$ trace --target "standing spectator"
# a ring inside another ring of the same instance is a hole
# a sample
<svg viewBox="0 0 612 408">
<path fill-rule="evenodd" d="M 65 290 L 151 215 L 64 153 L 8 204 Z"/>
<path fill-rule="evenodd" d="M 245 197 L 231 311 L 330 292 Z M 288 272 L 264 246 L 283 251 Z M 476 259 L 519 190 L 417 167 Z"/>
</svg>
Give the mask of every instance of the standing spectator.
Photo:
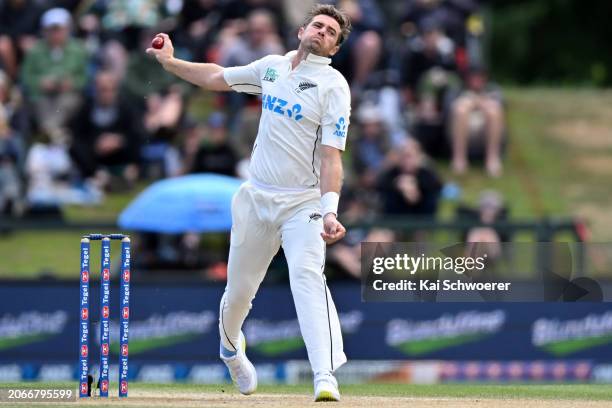
<svg viewBox="0 0 612 408">
<path fill-rule="evenodd" d="M 22 78 L 27 90 L 27 94 L 33 104 L 35 117 L 38 122 L 45 132 L 56 138 L 63 138 L 66 122 L 78 107 L 81 99 L 80 94 L 85 85 L 86 78 L 87 55 L 84 47 L 78 40 L 72 39 L 70 35 L 71 17 L 67 10 L 60 8 L 53 8 L 44 13 L 41 19 L 41 24 L 44 35 L 44 40 L 37 43 L 27 54 L 23 65 Z"/>
<path fill-rule="evenodd" d="M 89 178 L 95 175 L 100 187 L 104 187 L 110 179 L 108 171 L 118 173 L 122 179 L 130 185 L 135 182 L 138 175 L 139 151 L 139 146 L 142 140 L 141 120 L 130 105 L 118 97 L 119 80 L 111 72 L 99 72 L 95 79 L 95 97 L 84 104 L 71 122 L 72 141 L 71 154 L 83 176 Z"/>
<path fill-rule="evenodd" d="M 381 176 L 378 185 L 378 190 L 381 196 L 384 214 L 427 216 L 432 217 L 436 214 L 441 188 L 441 182 L 435 171 L 427 166 L 425 162 L 425 157 L 421 150 L 420 145 L 413 139 L 408 139 L 404 145 L 400 148 L 398 162 L 395 166 Z"/>
<path fill-rule="evenodd" d="M 468 169 L 468 147 L 471 135 L 478 139 L 481 134 L 480 143 L 485 146 L 485 166 L 488 173 L 491 177 L 499 177 L 502 173 L 501 149 L 504 124 L 504 118 L 500 92 L 488 80 L 486 72 L 482 68 L 475 67 L 470 70 L 465 81 L 465 90 L 453 104 L 452 109 L 452 126 L 451 130 L 452 148 L 452 168 L 455 173 L 462 174 Z M 472 126 L 472 118 L 476 118 L 476 125 Z M 483 120 L 478 121 L 479 115 Z"/>
</svg>

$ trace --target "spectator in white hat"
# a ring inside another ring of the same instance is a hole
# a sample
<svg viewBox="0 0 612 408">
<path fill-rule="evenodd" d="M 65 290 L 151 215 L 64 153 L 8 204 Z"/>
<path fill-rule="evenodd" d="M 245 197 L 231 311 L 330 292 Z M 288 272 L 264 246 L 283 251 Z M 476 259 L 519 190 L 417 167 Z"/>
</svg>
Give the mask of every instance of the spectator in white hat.
<svg viewBox="0 0 612 408">
<path fill-rule="evenodd" d="M 41 127 L 51 135 L 60 138 L 64 133 L 64 128 L 66 121 L 74 112 L 80 102 L 80 94 L 85 85 L 86 79 L 87 54 L 85 48 L 78 40 L 71 38 L 70 33 L 72 19 L 68 11 L 62 8 L 54 8 L 45 12 L 41 18 L 41 24 L 44 40 L 37 43 L 26 55 L 22 71 L 22 78 L 28 96 L 34 107 L 34 114 Z"/>
</svg>

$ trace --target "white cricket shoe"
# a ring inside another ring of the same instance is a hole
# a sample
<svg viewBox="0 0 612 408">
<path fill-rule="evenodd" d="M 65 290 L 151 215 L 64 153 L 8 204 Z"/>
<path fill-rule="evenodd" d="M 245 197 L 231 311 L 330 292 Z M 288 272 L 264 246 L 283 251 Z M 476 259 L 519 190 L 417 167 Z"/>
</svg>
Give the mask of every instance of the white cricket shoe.
<svg viewBox="0 0 612 408">
<path fill-rule="evenodd" d="M 227 357 L 220 355 L 221 360 L 224 362 L 228 369 L 233 382 L 238 388 L 240 392 L 245 395 L 251 395 L 257 388 L 257 374 L 254 366 L 248 359 L 245 354 L 246 344 L 245 338 L 242 332 L 240 334 L 240 342 L 241 344 L 235 356 Z"/>
<path fill-rule="evenodd" d="M 331 373 L 328 372 L 324 373 L 315 375 L 314 382 L 314 387 L 315 393 L 314 392 L 315 402 L 336 401 L 340 401 L 340 395 L 337 382 L 334 376 Z"/>
</svg>

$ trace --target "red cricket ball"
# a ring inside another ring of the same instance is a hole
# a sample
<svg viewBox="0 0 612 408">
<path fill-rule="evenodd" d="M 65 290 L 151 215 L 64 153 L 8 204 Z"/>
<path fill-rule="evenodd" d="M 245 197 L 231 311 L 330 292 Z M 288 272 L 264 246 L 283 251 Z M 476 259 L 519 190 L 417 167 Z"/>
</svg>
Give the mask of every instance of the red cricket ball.
<svg viewBox="0 0 612 408">
<path fill-rule="evenodd" d="M 164 43 L 164 38 L 160 36 L 157 36 L 152 40 L 151 44 L 152 48 L 159 49 L 160 49 L 163 47 Z"/>
</svg>

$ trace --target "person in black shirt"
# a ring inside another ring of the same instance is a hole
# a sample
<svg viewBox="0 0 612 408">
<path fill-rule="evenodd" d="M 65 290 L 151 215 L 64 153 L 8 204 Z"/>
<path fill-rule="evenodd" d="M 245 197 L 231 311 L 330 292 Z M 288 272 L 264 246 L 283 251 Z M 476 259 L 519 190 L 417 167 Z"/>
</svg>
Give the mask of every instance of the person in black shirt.
<svg viewBox="0 0 612 408">
<path fill-rule="evenodd" d="M 225 116 L 219 112 L 215 112 L 210 115 L 208 122 L 208 126 L 200 136 L 199 145 L 195 154 L 189 166 L 188 173 L 213 173 L 234 176 L 236 175 L 236 166 L 238 162 L 238 158 L 236 154 L 229 144 L 227 138 L 227 129 L 225 121 Z M 196 127 L 195 132 L 202 130 Z"/>
<path fill-rule="evenodd" d="M 421 150 L 420 145 L 414 139 L 410 139 L 400 148 L 397 164 L 389 170 L 381 175 L 378 184 L 378 189 L 382 203 L 382 210 L 385 215 L 401 215 L 434 216 L 437 209 L 442 184 L 436 172 L 425 165 L 425 157 Z"/>
<path fill-rule="evenodd" d="M 72 135 L 72 141 L 70 152 L 82 175 L 87 178 L 95 174 L 103 179 L 107 179 L 108 174 L 101 176 L 100 171 L 113 170 L 118 170 L 128 183 L 134 182 L 138 176 L 139 148 L 140 144 L 144 138 L 140 117 L 125 101 L 118 96 L 119 81 L 111 72 L 99 72 L 95 80 L 95 97 L 85 103 L 73 118 L 70 124 L 70 128 Z"/>
</svg>

